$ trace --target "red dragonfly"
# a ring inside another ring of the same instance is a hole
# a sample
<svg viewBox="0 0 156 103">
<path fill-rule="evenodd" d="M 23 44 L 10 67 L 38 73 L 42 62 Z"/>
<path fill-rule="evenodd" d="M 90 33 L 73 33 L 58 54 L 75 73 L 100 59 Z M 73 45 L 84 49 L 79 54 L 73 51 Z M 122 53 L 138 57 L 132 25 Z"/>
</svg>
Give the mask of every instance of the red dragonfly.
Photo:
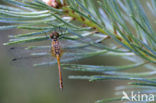
<svg viewBox="0 0 156 103">
<path fill-rule="evenodd" d="M 55 32 L 57 31 L 53 31 L 48 37 L 46 35 L 45 37 L 47 41 L 49 38 L 53 41 L 51 41 L 51 45 L 49 46 L 49 41 L 43 43 L 47 43 L 43 45 L 39 43 L 34 45 L 37 45 L 35 46 L 29 46 L 26 48 L 26 46 L 28 45 L 23 45 L 23 47 L 20 46 L 11 48 L 12 54 L 17 58 L 12 59 L 16 65 L 16 66 L 27 65 L 26 67 L 31 66 L 30 64 L 34 65 L 35 67 L 38 66 L 45 66 L 54 65 L 56 62 L 58 65 L 59 75 L 59 79 L 60 89 L 63 90 L 63 82 L 61 70 L 60 62 L 63 63 L 69 62 L 85 58 L 92 56 L 93 55 L 90 55 L 90 52 L 93 52 L 97 50 L 97 47 L 95 46 L 90 45 L 88 40 L 89 38 L 92 44 L 94 40 L 95 41 L 98 42 L 103 40 L 99 34 L 100 37 L 94 38 L 93 38 L 89 36 L 93 34 L 91 33 L 81 35 L 84 36 L 88 36 L 84 38 L 80 38 L 71 34 L 68 34 L 66 37 L 61 31 Z M 75 40 L 74 38 L 78 38 L 81 40 Z M 63 51 L 65 51 L 63 56 L 62 50 Z M 49 53 L 49 47 L 50 49 L 51 50 Z M 24 48 L 25 48 L 27 49 L 25 51 Z M 74 39 L 69 39 L 70 38 L 72 38 Z M 52 55 L 53 57 L 49 56 Z M 64 39 L 67 38 L 69 38 L 68 39 Z M 23 38 L 22 36 L 21 38 Z M 13 38 L 12 40 L 14 40 Z M 87 54 L 88 52 L 89 54 Z M 53 58 L 54 57 L 56 58 Z"/>
<path fill-rule="evenodd" d="M 63 82 L 61 70 L 60 62 L 60 58 L 62 54 L 61 48 L 59 40 L 59 33 L 54 31 L 54 33 L 53 31 L 50 35 L 51 40 L 52 38 L 51 47 L 51 52 L 52 56 L 56 57 L 58 66 L 59 76 L 60 89 L 63 90 Z"/>
</svg>

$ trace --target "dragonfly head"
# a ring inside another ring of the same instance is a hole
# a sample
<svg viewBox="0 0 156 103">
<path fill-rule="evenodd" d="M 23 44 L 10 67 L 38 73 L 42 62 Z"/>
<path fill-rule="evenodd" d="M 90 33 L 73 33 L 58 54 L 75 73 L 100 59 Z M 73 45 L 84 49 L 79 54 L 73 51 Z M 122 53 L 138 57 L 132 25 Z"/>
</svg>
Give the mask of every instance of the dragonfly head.
<svg viewBox="0 0 156 103">
<path fill-rule="evenodd" d="M 50 36 L 51 39 L 58 39 L 59 37 L 59 33 L 54 31 L 54 32 L 51 33 Z"/>
</svg>

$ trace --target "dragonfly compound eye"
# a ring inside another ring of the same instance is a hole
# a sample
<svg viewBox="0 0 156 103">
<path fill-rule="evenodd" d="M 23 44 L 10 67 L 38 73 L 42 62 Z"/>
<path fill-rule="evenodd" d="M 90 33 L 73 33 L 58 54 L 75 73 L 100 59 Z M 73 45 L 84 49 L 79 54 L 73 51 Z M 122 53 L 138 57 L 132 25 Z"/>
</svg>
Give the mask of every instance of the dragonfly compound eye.
<svg viewBox="0 0 156 103">
<path fill-rule="evenodd" d="M 57 32 L 53 32 L 50 34 L 50 38 L 53 39 L 58 39 L 59 37 L 59 33 Z"/>
</svg>

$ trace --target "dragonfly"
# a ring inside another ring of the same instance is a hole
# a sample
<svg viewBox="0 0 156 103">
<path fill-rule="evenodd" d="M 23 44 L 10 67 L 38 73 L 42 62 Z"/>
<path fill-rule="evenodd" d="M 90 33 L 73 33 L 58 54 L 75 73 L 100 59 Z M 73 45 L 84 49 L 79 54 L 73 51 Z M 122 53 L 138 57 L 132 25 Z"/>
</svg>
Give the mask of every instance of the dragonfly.
<svg viewBox="0 0 156 103">
<path fill-rule="evenodd" d="M 59 40 L 59 36 L 60 36 L 58 32 L 55 31 L 50 34 L 51 41 L 52 39 L 51 46 L 51 55 L 55 57 L 57 60 L 59 75 L 59 79 L 60 89 L 63 90 L 63 82 L 62 75 L 61 71 L 60 60 L 62 53 L 61 46 Z"/>
<path fill-rule="evenodd" d="M 63 90 L 63 82 L 61 70 L 60 62 L 60 58 L 62 54 L 61 48 L 59 40 L 59 33 L 55 31 L 50 34 L 50 38 L 52 39 L 51 46 L 51 52 L 52 56 L 54 56 L 57 60 L 59 75 L 59 79 L 60 89 Z"/>
<path fill-rule="evenodd" d="M 73 36 L 73 34 L 68 34 L 65 36 L 66 34 L 62 33 L 62 31 L 58 30 L 60 31 L 50 31 L 52 32 L 45 36 L 46 38 L 48 35 L 48 40 L 45 41 L 47 41 L 45 45 L 45 42 L 44 45 L 40 43 L 39 44 L 35 44 L 35 46 L 31 46 L 25 45 L 23 43 L 23 47 L 17 46 L 19 47 L 14 47 L 10 48 L 12 52 L 16 57 L 17 58 L 12 59 L 13 62 L 17 62 L 14 64 L 19 65 L 23 64 L 29 66 L 31 64 L 35 66 L 48 66 L 52 65 L 57 64 L 58 68 L 59 76 L 59 87 L 62 91 L 63 89 L 63 79 L 61 69 L 62 69 L 61 66 L 62 63 L 71 62 L 77 60 L 79 60 L 93 55 L 91 55 L 87 56 L 87 53 L 93 52 L 97 50 L 97 47 L 90 44 L 95 44 L 101 41 L 105 38 L 104 36 L 100 35 L 96 38 L 91 38 L 92 37 L 92 33 L 88 33 L 80 35 L 82 36 L 81 38 L 77 37 L 78 36 Z M 76 40 L 74 39 L 69 39 L 70 38 L 77 38 Z M 50 42 L 49 43 L 49 38 L 52 41 Z M 90 38 L 90 39 L 88 42 L 88 38 Z M 92 42 L 95 41 L 96 41 L 96 43 Z M 23 49 L 26 48 L 26 50 Z M 64 38 L 69 38 L 67 39 Z M 24 47 L 27 46 L 29 47 Z M 101 39 L 102 37 L 103 39 Z M 20 64 L 19 62 L 20 60 Z M 80 39 L 80 42 L 79 40 Z M 28 60 L 29 59 L 31 60 Z M 32 63 L 29 63 L 30 62 Z"/>
</svg>

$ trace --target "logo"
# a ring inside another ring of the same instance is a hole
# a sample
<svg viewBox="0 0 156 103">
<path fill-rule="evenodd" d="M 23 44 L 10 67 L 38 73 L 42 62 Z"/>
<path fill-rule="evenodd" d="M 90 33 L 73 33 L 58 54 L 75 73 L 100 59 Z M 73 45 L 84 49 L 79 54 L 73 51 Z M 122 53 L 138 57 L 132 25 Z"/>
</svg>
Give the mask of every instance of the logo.
<svg viewBox="0 0 156 103">
<path fill-rule="evenodd" d="M 124 91 L 123 92 L 122 91 L 123 95 L 121 99 L 121 101 L 129 101 L 142 102 L 151 102 L 155 101 L 155 95 L 153 94 L 144 94 L 140 92 L 136 92 L 132 91 L 128 94 Z"/>
</svg>

